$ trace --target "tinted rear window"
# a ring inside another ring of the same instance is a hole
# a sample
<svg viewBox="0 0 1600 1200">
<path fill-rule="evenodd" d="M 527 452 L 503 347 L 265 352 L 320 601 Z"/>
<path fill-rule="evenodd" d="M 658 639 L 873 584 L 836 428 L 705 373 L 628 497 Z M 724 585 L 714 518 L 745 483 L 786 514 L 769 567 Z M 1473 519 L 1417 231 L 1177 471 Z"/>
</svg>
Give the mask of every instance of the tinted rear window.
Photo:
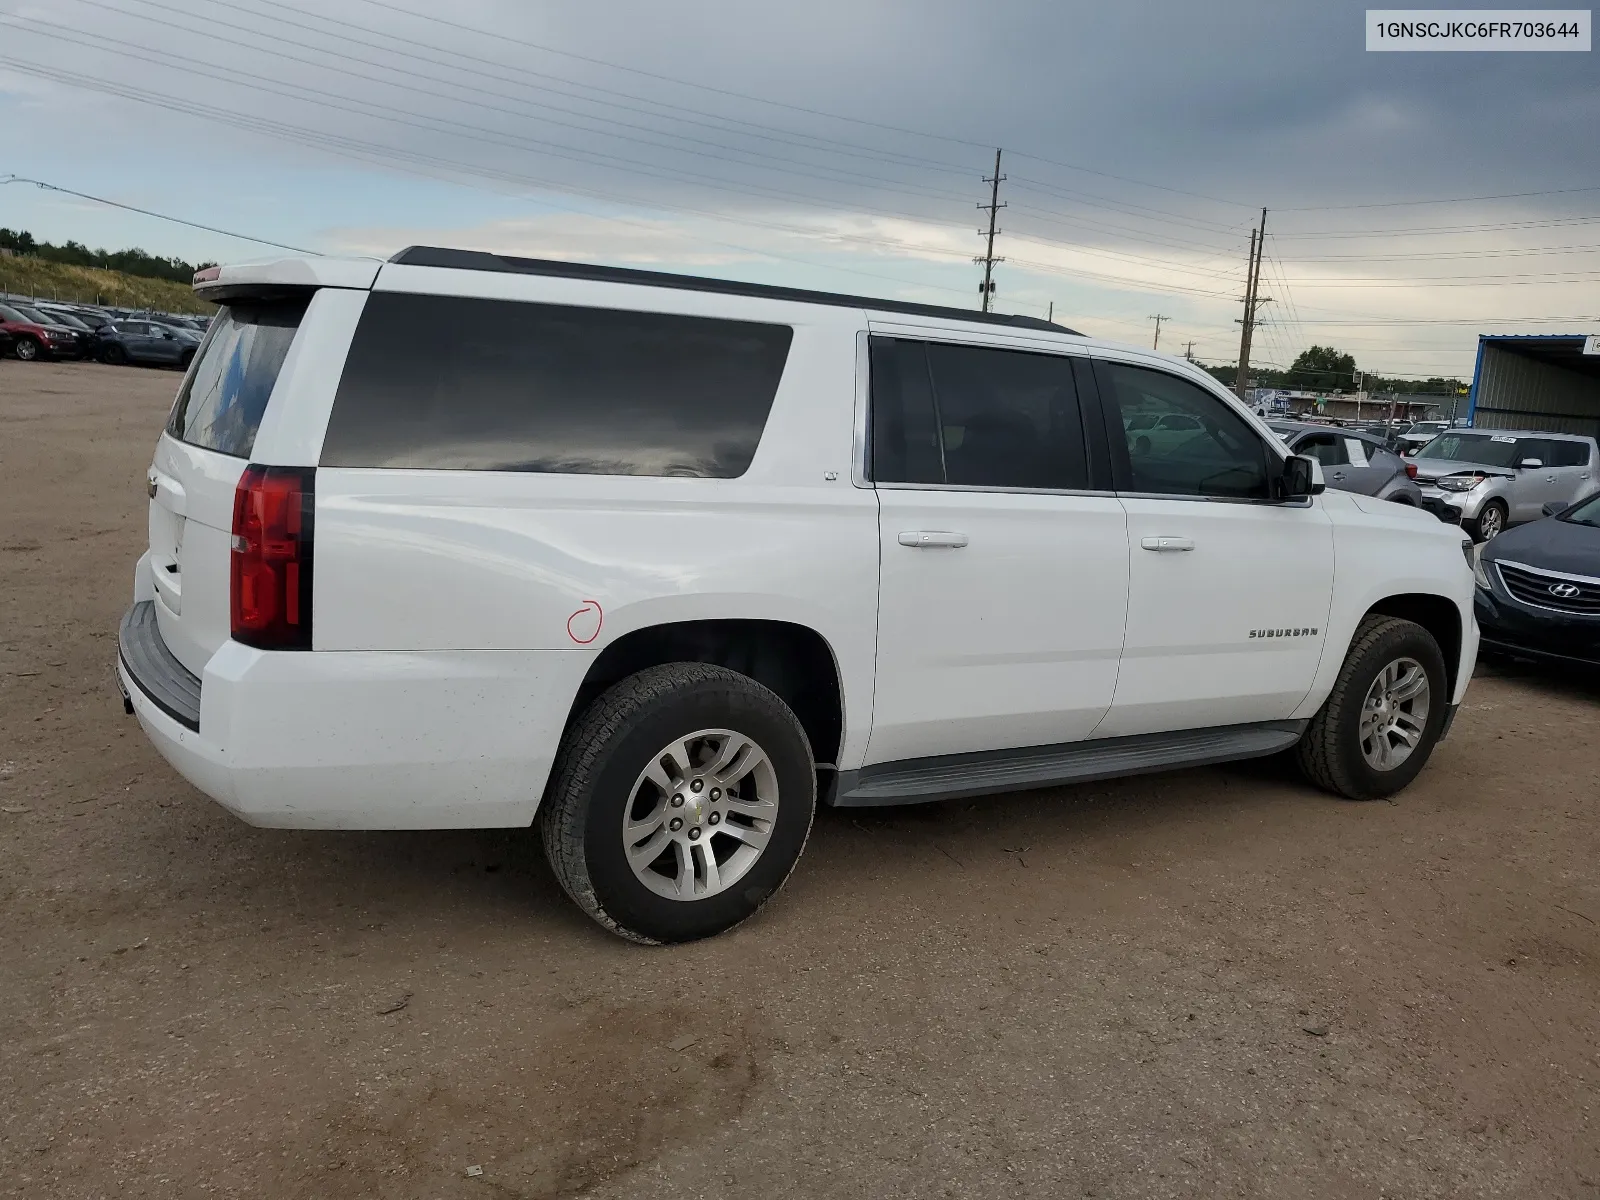
<svg viewBox="0 0 1600 1200">
<path fill-rule="evenodd" d="M 874 482 L 939 484 L 986 488 L 1070 490 L 1088 488 L 1087 456 L 1071 362 L 1062 356 L 971 346 L 926 343 L 878 336 L 871 340 L 871 462 Z"/>
<path fill-rule="evenodd" d="M 1553 443 L 1553 466 L 1589 466 L 1589 447 L 1587 443 L 1572 441 L 1558 441 Z"/>
<path fill-rule="evenodd" d="M 167 428 L 171 435 L 189 443 L 235 457 L 249 457 L 266 406 L 304 312 L 306 301 L 261 304 L 237 304 L 221 310 L 197 353 L 197 362 L 179 393 Z M 122 321 L 119 328 L 130 332 L 143 323 Z"/>
<path fill-rule="evenodd" d="M 754 456 L 783 372 L 792 336 L 790 327 L 697 317 L 466 298 L 375 292 L 369 299 L 351 347 L 324 440 L 323 466 L 482 470 L 716 478 L 742 476 Z"/>
</svg>

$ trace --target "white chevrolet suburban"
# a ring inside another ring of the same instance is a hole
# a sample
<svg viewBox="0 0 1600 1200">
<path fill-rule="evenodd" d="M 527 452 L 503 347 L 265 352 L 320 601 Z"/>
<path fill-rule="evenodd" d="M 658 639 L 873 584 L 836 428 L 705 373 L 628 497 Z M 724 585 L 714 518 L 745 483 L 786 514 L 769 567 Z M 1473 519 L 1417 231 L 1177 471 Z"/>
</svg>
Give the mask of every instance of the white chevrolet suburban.
<svg viewBox="0 0 1600 1200">
<path fill-rule="evenodd" d="M 223 305 L 181 387 L 148 475 L 149 539 L 119 636 L 118 676 L 126 703 L 159 751 L 194 785 L 252 824 L 308 829 L 540 826 L 549 862 L 570 897 L 609 929 L 639 941 L 676 942 L 722 931 L 748 916 L 782 885 L 804 848 L 816 805 L 886 805 L 964 797 L 1290 752 L 1313 783 L 1352 799 L 1392 795 L 1420 771 L 1462 700 L 1478 651 L 1468 541 L 1426 512 L 1322 487 L 1316 462 L 1289 455 L 1269 429 L 1208 376 L 1183 361 L 1084 337 L 1038 320 L 714 280 L 418 247 L 385 262 L 296 259 L 200 272 L 196 291 Z"/>
</svg>

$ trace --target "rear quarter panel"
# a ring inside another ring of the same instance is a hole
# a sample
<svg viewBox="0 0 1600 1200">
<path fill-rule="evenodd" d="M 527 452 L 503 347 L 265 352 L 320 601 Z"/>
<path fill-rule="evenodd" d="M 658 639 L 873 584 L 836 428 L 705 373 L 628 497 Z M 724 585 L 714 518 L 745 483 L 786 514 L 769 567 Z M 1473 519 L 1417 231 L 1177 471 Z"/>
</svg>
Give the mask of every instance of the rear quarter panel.
<svg viewBox="0 0 1600 1200">
<path fill-rule="evenodd" d="M 627 632 L 668 622 L 742 618 L 792 622 L 816 630 L 833 649 L 844 700 L 846 733 L 841 766 L 861 757 L 870 721 L 878 581 L 876 494 L 851 486 L 857 333 L 862 316 L 842 310 L 815 317 L 794 313 L 795 336 L 786 370 L 755 457 L 745 476 L 731 480 L 408 469 L 320 468 L 317 475 L 315 647 L 319 651 L 569 651 L 591 658 Z"/>
</svg>

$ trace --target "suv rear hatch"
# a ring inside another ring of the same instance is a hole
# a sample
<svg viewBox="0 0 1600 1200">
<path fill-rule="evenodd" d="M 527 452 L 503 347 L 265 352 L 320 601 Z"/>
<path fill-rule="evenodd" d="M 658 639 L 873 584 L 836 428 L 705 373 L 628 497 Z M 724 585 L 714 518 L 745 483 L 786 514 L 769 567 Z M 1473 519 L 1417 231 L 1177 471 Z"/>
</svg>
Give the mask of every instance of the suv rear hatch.
<svg viewBox="0 0 1600 1200">
<path fill-rule="evenodd" d="M 149 472 L 149 560 L 158 629 L 169 650 L 188 670 L 201 677 L 208 660 L 230 636 L 230 553 L 236 488 L 248 462 L 278 376 L 307 306 L 308 292 L 293 300 L 238 301 L 220 309 L 179 392 Z"/>
</svg>

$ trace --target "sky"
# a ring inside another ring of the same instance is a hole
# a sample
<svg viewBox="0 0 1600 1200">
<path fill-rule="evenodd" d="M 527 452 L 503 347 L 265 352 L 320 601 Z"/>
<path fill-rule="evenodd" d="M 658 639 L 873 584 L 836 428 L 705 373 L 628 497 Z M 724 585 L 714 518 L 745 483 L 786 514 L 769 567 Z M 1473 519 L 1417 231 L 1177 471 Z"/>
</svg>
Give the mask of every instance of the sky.
<svg viewBox="0 0 1600 1200">
<path fill-rule="evenodd" d="M 0 178 L 13 175 L 311 252 L 386 256 L 409 244 L 442 244 L 976 307 L 989 176 L 1002 149 L 996 309 L 1053 317 L 1082 332 L 1149 346 L 1161 314 L 1160 348 L 1218 364 L 1236 361 L 1249 231 L 1267 208 L 1262 317 L 1252 363 L 1284 367 L 1308 344 L 1333 344 L 1383 375 L 1469 377 L 1479 332 L 1600 332 L 1600 65 L 1593 53 L 1367 53 L 1363 7 L 1323 3 L 1116 3 L 815 0 L 803 5 L 701 0 L 560 5 L 511 0 L 0 0 Z M 17 182 L 0 185 L 0 225 L 112 249 L 130 245 L 192 261 L 253 259 L 281 250 Z"/>
</svg>

